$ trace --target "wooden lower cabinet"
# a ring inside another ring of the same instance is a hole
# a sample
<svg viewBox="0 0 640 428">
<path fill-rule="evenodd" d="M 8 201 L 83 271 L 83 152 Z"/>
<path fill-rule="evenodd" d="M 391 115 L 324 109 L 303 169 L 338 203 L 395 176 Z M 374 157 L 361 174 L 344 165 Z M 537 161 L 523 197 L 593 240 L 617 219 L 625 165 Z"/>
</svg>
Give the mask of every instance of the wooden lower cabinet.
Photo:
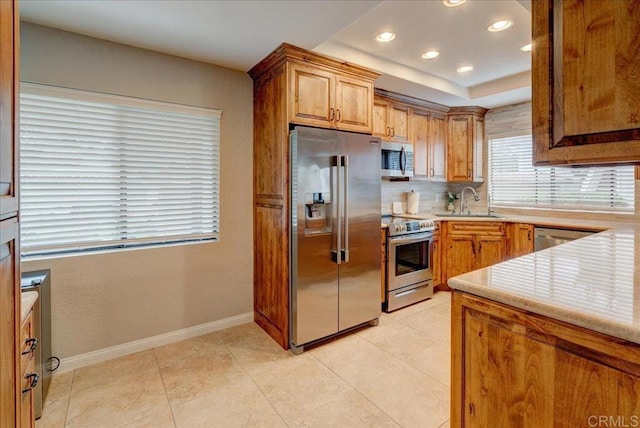
<svg viewBox="0 0 640 428">
<path fill-rule="evenodd" d="M 515 223 L 507 224 L 507 237 L 509 252 L 509 258 L 517 257 L 528 254 L 534 251 L 534 226 L 531 224 Z"/>
<path fill-rule="evenodd" d="M 638 426 L 640 411 L 640 345 L 615 338 L 458 291 L 452 293 L 452 328 L 451 427 L 488 427 L 497 428 L 530 427 L 538 428 L 616 426 Z"/>
<path fill-rule="evenodd" d="M 445 232 L 444 245 L 442 250 L 443 264 L 443 282 L 452 277 L 504 261 L 507 257 L 505 224 L 501 222 L 467 222 L 449 221 L 441 225 L 441 229 Z"/>
<path fill-rule="evenodd" d="M 35 371 L 35 350 L 37 346 L 37 342 L 33 343 L 33 335 L 34 331 L 32 321 L 33 321 L 32 312 L 30 312 L 22 323 L 21 328 L 21 344 L 20 348 L 21 352 L 20 388 L 21 396 L 21 413 L 20 424 L 21 428 L 30 428 L 35 426 L 34 403 L 34 391 L 33 389 L 39 380 Z"/>
<path fill-rule="evenodd" d="M 384 303 L 386 296 L 386 285 L 387 263 L 387 228 L 381 228 L 381 303 Z"/>
</svg>

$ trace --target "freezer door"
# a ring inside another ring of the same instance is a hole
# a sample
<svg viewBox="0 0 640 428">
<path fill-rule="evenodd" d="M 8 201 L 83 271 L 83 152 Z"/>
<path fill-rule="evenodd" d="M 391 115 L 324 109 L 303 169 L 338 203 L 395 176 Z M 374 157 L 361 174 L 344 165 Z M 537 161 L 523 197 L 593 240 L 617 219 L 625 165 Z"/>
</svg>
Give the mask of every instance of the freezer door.
<svg viewBox="0 0 640 428">
<path fill-rule="evenodd" d="M 336 253 L 336 226 L 337 206 L 334 202 L 338 169 L 335 165 L 339 133 L 335 131 L 298 127 L 291 133 L 291 193 L 292 197 L 291 242 L 291 309 L 290 313 L 291 329 L 291 343 L 296 347 L 338 332 L 338 266 L 332 258 Z"/>
<path fill-rule="evenodd" d="M 346 186 L 341 195 L 345 199 L 340 204 L 342 217 L 344 261 L 339 266 L 339 330 L 343 330 L 377 318 L 381 315 L 380 282 L 381 269 L 380 250 L 381 185 L 379 171 L 379 166 L 381 157 L 380 142 L 378 138 L 365 135 L 343 133 L 340 150 L 344 155 L 344 165 L 341 169 Z"/>
</svg>

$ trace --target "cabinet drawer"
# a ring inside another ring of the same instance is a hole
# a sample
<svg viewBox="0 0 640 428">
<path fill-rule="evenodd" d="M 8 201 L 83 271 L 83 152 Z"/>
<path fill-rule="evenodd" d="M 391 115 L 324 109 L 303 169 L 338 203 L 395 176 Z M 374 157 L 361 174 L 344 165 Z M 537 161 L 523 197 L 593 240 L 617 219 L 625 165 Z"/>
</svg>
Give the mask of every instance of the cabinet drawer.
<svg viewBox="0 0 640 428">
<path fill-rule="evenodd" d="M 448 222 L 449 232 L 453 234 L 460 233 L 467 234 L 471 232 L 476 232 L 492 234 L 504 234 L 505 232 L 504 223 L 500 222 L 463 222 L 456 221 L 452 222 Z"/>
<path fill-rule="evenodd" d="M 30 359 L 29 363 L 21 373 L 20 384 L 21 401 L 20 410 L 21 417 L 20 422 L 21 428 L 30 428 L 34 426 L 34 408 L 33 403 L 35 382 L 36 384 L 40 379 L 34 379 L 35 369 L 35 359 Z"/>
<path fill-rule="evenodd" d="M 27 366 L 33 359 L 35 352 L 35 348 L 31 339 L 33 338 L 33 320 L 32 313 L 31 311 L 24 321 L 21 326 L 20 335 L 21 369 L 23 373 Z"/>
</svg>

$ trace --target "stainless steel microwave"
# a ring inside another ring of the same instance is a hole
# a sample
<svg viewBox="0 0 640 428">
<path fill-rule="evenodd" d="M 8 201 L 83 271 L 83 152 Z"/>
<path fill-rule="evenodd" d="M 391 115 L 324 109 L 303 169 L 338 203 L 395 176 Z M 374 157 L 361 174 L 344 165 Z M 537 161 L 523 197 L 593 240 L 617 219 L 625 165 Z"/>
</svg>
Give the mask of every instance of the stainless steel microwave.
<svg viewBox="0 0 640 428">
<path fill-rule="evenodd" d="M 382 142 L 381 147 L 381 176 L 384 178 L 408 178 L 413 177 L 413 145 L 394 142 Z"/>
</svg>

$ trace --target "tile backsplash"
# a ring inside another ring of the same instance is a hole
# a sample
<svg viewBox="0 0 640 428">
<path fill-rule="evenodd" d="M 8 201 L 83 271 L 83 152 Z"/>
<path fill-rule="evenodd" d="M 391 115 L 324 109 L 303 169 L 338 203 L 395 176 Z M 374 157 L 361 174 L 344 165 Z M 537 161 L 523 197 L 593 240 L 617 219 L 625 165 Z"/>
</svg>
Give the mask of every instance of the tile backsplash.
<svg viewBox="0 0 640 428">
<path fill-rule="evenodd" d="M 487 211 L 487 196 L 485 183 L 436 183 L 418 180 L 410 181 L 393 181 L 383 180 L 381 194 L 381 211 L 384 216 L 392 213 L 392 202 L 401 202 L 404 212 L 406 212 L 406 193 L 413 191 L 420 193 L 419 210 L 419 214 L 438 213 L 446 212 L 447 206 L 447 200 L 444 192 L 449 192 L 459 194 L 465 186 L 469 186 L 475 189 L 478 193 L 481 201 L 475 202 L 469 191 L 467 198 L 469 208 L 472 212 L 483 213 Z M 456 211 L 459 210 L 459 206 L 460 200 L 456 200 L 454 204 Z"/>
</svg>

